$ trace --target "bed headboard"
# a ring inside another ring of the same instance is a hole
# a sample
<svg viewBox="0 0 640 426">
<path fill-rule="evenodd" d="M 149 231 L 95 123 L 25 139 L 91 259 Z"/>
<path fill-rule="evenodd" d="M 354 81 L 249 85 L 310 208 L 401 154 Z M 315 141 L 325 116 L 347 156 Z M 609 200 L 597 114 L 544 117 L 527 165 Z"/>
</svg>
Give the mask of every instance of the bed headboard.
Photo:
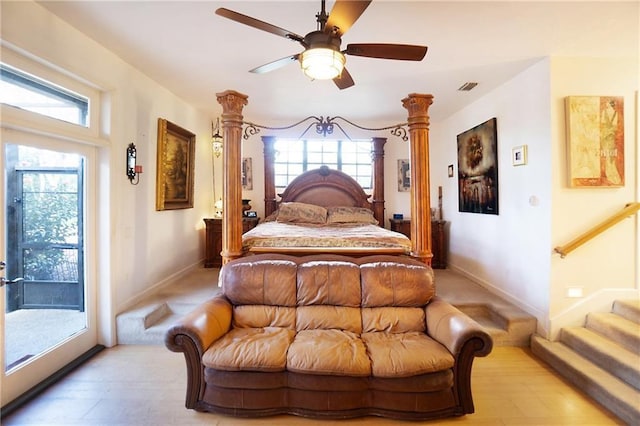
<svg viewBox="0 0 640 426">
<path fill-rule="evenodd" d="M 272 136 L 262 136 L 264 149 L 265 217 L 275 212 L 280 202 L 289 202 L 293 201 L 319 205 L 324 207 L 335 206 L 346 206 L 365 207 L 371 209 L 380 226 L 384 226 L 384 146 L 387 138 L 372 137 L 372 190 L 371 195 L 367 194 L 356 180 L 341 171 L 333 170 L 323 166 L 318 169 L 308 171 L 295 178 L 280 195 L 280 201 L 276 196 L 274 165 L 275 157 L 274 145 L 276 138 Z"/>
<path fill-rule="evenodd" d="M 366 194 L 360 185 L 350 176 L 340 171 L 331 169 L 326 166 L 321 166 L 320 168 L 308 171 L 300 175 L 294 179 L 280 196 L 280 202 L 300 202 L 328 207 L 333 206 L 346 206 L 363 207 L 372 209 L 372 203 L 369 201 L 370 195 Z"/>
</svg>

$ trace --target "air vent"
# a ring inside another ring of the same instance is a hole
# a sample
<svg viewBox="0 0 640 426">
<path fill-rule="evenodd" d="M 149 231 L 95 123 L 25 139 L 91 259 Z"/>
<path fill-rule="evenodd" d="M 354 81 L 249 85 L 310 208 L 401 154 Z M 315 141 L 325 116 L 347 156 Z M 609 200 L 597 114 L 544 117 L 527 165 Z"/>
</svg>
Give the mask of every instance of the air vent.
<svg viewBox="0 0 640 426">
<path fill-rule="evenodd" d="M 467 82 L 458 88 L 459 91 L 470 91 L 478 85 L 478 83 L 476 82 Z"/>
</svg>

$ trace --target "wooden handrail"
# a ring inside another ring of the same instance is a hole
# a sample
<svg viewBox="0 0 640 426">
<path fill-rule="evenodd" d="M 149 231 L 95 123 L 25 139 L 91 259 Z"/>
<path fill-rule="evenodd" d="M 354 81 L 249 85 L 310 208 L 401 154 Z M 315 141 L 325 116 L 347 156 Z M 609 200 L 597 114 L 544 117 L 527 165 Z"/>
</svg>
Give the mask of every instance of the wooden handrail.
<svg viewBox="0 0 640 426">
<path fill-rule="evenodd" d="M 640 210 L 640 202 L 628 203 L 621 211 L 620 211 L 570 242 L 562 246 L 554 248 L 554 251 L 560 254 L 563 259 L 568 253 L 569 253 L 624 219 L 636 213 Z"/>
</svg>

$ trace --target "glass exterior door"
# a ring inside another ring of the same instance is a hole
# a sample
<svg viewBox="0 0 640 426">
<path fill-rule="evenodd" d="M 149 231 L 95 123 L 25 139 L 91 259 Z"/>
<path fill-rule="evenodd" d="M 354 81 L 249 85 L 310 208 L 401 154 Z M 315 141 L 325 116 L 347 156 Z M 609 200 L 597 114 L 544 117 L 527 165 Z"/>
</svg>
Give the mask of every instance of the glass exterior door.
<svg viewBox="0 0 640 426">
<path fill-rule="evenodd" d="M 4 205 L 1 260 L 4 264 L 2 287 L 2 366 L 3 378 L 2 401 L 3 406 L 53 373 L 96 344 L 95 332 L 89 333 L 91 308 L 88 304 L 85 267 L 85 157 L 78 154 L 9 143 L 4 143 L 3 148 L 4 181 L 2 186 Z"/>
</svg>

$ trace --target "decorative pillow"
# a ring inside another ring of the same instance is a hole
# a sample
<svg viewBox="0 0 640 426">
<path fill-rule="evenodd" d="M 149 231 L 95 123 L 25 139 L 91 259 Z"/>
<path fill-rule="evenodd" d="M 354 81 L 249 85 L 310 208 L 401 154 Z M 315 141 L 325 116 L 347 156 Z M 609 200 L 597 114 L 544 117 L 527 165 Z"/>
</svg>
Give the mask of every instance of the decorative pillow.
<svg viewBox="0 0 640 426">
<path fill-rule="evenodd" d="M 378 224 L 378 222 L 373 215 L 372 211 L 363 207 L 331 207 L 328 209 L 327 224 L 348 223 L 353 223 Z"/>
<path fill-rule="evenodd" d="M 279 207 L 277 219 L 278 222 L 295 223 L 302 223 L 325 224 L 327 216 L 327 211 L 324 207 L 310 204 L 295 202 L 288 202 L 286 203 L 281 203 Z"/>
</svg>

